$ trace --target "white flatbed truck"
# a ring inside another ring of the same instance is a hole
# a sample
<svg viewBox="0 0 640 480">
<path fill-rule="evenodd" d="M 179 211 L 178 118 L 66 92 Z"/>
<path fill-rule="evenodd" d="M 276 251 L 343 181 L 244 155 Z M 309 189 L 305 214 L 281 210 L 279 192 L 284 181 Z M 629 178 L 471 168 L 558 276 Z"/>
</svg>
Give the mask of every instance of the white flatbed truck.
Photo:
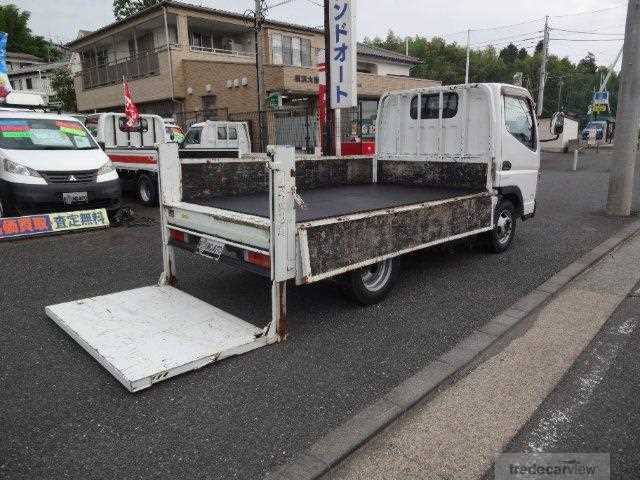
<svg viewBox="0 0 640 480">
<path fill-rule="evenodd" d="M 292 147 L 269 147 L 269 155 L 227 159 L 179 158 L 177 144 L 158 144 L 162 243 L 164 269 L 159 285 L 47 307 L 45 312 L 132 392 L 147 388 L 154 383 L 213 362 L 285 339 L 287 335 L 286 291 L 288 283 L 300 285 L 339 277 L 359 302 L 367 305 L 382 300 L 392 287 L 399 271 L 398 257 L 406 253 L 473 235 L 484 235 L 494 252 L 506 251 L 513 241 L 517 219 L 533 216 L 540 158 L 534 104 L 527 90 L 507 85 L 476 84 L 395 92 L 382 97 L 378 117 L 378 154 L 374 157 L 296 157 Z M 177 289 L 174 251 L 179 248 L 271 278 L 272 317 L 257 327 Z"/>
</svg>

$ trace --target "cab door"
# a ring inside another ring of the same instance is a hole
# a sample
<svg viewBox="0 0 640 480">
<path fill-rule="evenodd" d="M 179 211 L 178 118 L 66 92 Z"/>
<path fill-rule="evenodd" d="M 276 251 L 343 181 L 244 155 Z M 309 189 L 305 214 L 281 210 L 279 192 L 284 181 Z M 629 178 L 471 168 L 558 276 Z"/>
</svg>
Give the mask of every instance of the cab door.
<svg viewBox="0 0 640 480">
<path fill-rule="evenodd" d="M 532 100 L 526 96 L 510 95 L 502 95 L 502 102 L 502 150 L 501 158 L 496 163 L 496 187 L 516 187 L 522 196 L 524 216 L 534 212 L 540 161 L 537 124 Z"/>
</svg>

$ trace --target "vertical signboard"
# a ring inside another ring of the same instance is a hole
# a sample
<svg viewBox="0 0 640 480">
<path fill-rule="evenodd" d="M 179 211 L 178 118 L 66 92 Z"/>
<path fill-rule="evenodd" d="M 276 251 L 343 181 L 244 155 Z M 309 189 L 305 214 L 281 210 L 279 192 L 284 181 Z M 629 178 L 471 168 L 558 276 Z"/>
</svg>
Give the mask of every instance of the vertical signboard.
<svg viewBox="0 0 640 480">
<path fill-rule="evenodd" d="M 330 15 L 330 41 L 331 51 L 329 57 L 331 64 L 331 89 L 329 93 L 331 109 L 351 108 L 357 106 L 357 34 L 355 29 L 356 15 L 356 0 L 330 0 L 331 8 Z"/>
</svg>

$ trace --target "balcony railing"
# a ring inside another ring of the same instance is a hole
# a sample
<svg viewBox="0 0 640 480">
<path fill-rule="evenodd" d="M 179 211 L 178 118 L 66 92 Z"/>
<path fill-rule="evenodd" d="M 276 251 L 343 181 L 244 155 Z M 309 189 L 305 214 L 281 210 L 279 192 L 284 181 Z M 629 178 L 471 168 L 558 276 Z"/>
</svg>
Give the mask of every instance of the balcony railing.
<svg viewBox="0 0 640 480">
<path fill-rule="evenodd" d="M 255 52 L 248 51 L 250 52 L 243 51 L 222 49 L 219 48 L 190 45 L 190 50 L 195 53 L 212 54 L 219 54 L 235 56 L 242 57 L 251 57 L 255 56 Z"/>
<path fill-rule="evenodd" d="M 80 74 L 82 76 L 83 86 L 84 90 L 105 86 L 117 84 L 122 82 L 123 77 L 129 80 L 137 79 L 160 74 L 159 57 L 159 50 L 139 53 L 137 56 L 130 57 L 114 62 L 110 62 L 104 65 L 83 69 Z"/>
</svg>

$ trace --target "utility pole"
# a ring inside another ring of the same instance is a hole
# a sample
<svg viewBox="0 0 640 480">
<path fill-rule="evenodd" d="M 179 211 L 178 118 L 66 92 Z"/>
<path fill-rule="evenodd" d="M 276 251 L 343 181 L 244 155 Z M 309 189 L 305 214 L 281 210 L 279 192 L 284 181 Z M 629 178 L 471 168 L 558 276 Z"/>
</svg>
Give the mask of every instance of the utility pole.
<svg viewBox="0 0 640 480">
<path fill-rule="evenodd" d="M 543 55 L 540 73 L 539 84 L 539 90 L 537 110 L 537 115 L 540 119 L 543 115 L 544 99 L 544 94 L 546 81 L 547 71 L 547 62 L 549 46 L 549 16 L 546 16 L 544 32 L 543 49 Z"/>
<path fill-rule="evenodd" d="M 335 127 L 335 119 L 334 112 L 331 108 L 331 96 L 333 91 L 333 87 L 331 79 L 331 37 L 332 33 L 330 29 L 331 0 L 324 0 L 324 16 L 325 38 L 325 62 L 327 99 L 326 100 L 325 134 L 323 154 L 328 155 L 332 155 L 335 151 L 335 143 L 333 139 Z"/>
<path fill-rule="evenodd" d="M 471 31 L 469 28 L 467 31 L 467 36 L 466 57 L 466 61 L 465 80 L 465 84 L 469 84 L 470 68 L 470 45 Z"/>
<path fill-rule="evenodd" d="M 264 57 L 262 27 L 264 21 L 263 4 L 263 0 L 255 0 L 254 23 L 254 28 L 256 51 L 256 80 L 258 111 L 258 130 L 260 151 L 266 151 L 266 128 L 264 115 L 265 105 L 265 99 L 266 95 L 264 81 Z"/>
<path fill-rule="evenodd" d="M 638 142 L 640 130 L 640 77 L 640 0 L 629 0 L 628 5 L 620 84 L 618 96 L 618 107 L 614 151 L 611 168 L 607 207 L 607 214 L 617 216 L 630 216 L 633 193 L 635 167 L 638 154 Z"/>
</svg>

